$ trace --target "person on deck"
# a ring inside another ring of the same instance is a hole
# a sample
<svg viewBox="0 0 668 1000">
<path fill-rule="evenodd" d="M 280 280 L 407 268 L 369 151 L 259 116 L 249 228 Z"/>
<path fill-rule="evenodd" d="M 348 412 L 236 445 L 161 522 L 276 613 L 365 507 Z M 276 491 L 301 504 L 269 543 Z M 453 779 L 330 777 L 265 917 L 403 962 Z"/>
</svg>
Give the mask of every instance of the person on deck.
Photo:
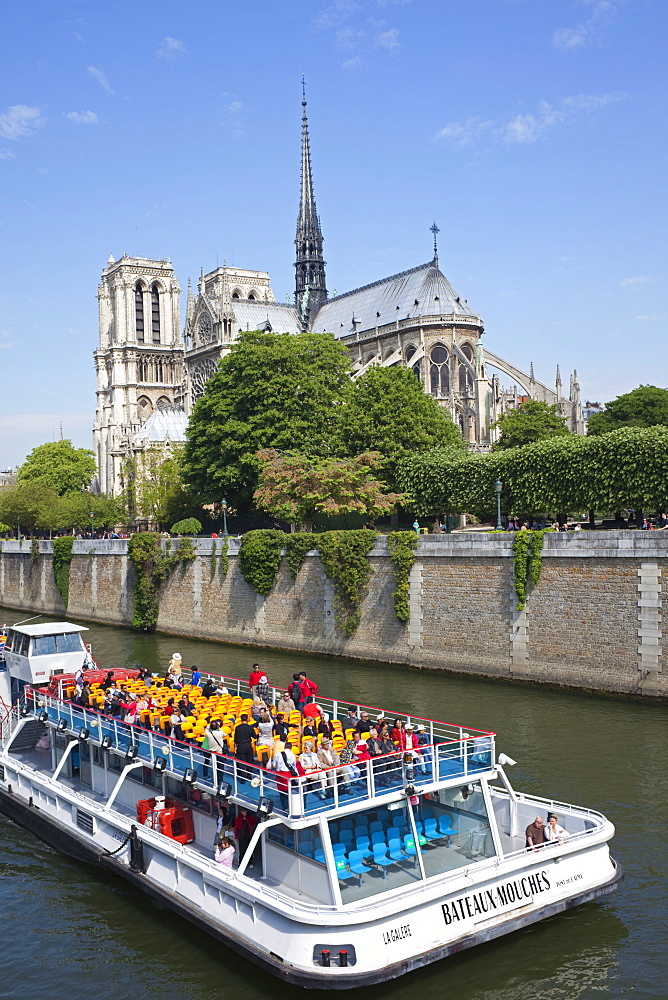
<svg viewBox="0 0 668 1000">
<path fill-rule="evenodd" d="M 277 710 L 278 713 L 288 713 L 295 710 L 295 704 L 288 691 L 286 691 L 278 701 Z"/>
<path fill-rule="evenodd" d="M 554 813 L 549 813 L 547 825 L 544 828 L 545 841 L 550 842 L 560 842 L 564 840 L 568 837 L 568 833 L 563 827 L 558 824 L 558 816 Z"/>
<path fill-rule="evenodd" d="M 318 685 L 313 681 L 309 679 L 304 671 L 300 671 L 299 676 L 302 694 L 302 703 L 310 704 L 314 702 L 318 692 Z"/>
<path fill-rule="evenodd" d="M 191 687 L 198 687 L 200 684 L 202 675 L 197 666 L 192 665 L 191 670 L 191 677 L 190 681 Z"/>
<path fill-rule="evenodd" d="M 257 818 L 248 811 L 245 807 L 240 807 L 236 818 L 233 829 L 234 836 L 238 843 L 239 847 L 239 863 L 242 860 L 248 848 L 254 831 L 257 825 Z M 252 856 L 248 868 L 254 868 Z"/>
<path fill-rule="evenodd" d="M 241 721 L 235 728 L 234 733 L 235 753 L 238 760 L 245 763 L 252 764 L 254 760 L 252 743 L 257 734 L 257 728 L 255 723 L 249 724 L 248 716 L 244 713 L 241 717 Z M 252 773 L 249 768 L 239 766 L 239 780 L 250 780 Z"/>
<path fill-rule="evenodd" d="M 251 696 L 253 697 L 257 695 L 257 687 L 264 672 L 260 668 L 259 664 L 255 663 L 252 667 L 249 677 L 249 684 Z"/>
<path fill-rule="evenodd" d="M 302 687 L 299 673 L 294 673 L 293 679 L 288 688 L 288 694 L 294 703 L 295 709 L 301 712 L 301 707 L 304 699 L 303 698 Z"/>
<path fill-rule="evenodd" d="M 546 843 L 545 829 L 542 817 L 537 816 L 531 824 L 525 829 L 525 847 L 528 849 L 538 849 Z"/>
<path fill-rule="evenodd" d="M 216 845 L 214 858 L 216 862 L 227 868 L 232 868 L 235 854 L 235 848 L 234 841 L 228 837 L 223 837 Z"/>
</svg>

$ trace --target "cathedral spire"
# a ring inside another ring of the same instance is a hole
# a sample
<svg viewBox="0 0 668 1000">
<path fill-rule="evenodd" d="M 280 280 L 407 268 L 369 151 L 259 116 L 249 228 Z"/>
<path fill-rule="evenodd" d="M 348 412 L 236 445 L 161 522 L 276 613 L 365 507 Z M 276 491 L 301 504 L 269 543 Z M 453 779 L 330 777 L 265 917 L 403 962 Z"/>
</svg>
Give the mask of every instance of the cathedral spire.
<svg viewBox="0 0 668 1000">
<path fill-rule="evenodd" d="M 302 77 L 302 109 L 301 170 L 301 193 L 295 240 L 296 250 L 296 270 L 295 301 L 304 328 L 308 328 L 320 308 L 327 301 L 327 294 L 325 274 L 325 263 L 322 252 L 323 239 L 313 191 L 308 125 L 306 110 L 305 81 Z"/>
</svg>

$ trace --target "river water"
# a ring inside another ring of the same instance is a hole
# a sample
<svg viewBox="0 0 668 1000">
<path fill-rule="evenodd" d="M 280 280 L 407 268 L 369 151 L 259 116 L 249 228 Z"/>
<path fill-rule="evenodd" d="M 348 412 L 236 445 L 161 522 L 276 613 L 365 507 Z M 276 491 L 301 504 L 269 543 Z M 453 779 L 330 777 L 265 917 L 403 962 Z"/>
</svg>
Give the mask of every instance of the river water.
<svg viewBox="0 0 668 1000">
<path fill-rule="evenodd" d="M 102 666 L 142 664 L 164 670 L 173 651 L 182 652 L 184 665 L 246 678 L 252 661 L 259 660 L 273 684 L 285 685 L 295 670 L 304 668 L 330 696 L 496 731 L 498 748 L 518 761 L 509 776 L 517 789 L 599 809 L 617 825 L 612 853 L 626 869 L 626 880 L 614 894 L 389 983 L 364 990 L 365 1000 L 411 1000 L 419 990 L 420 1000 L 584 1000 L 603 997 L 666 1000 L 668 996 L 668 808 L 668 714 L 665 707 L 415 671 L 376 663 L 304 656 L 154 635 L 91 624 L 87 635 Z M 70 861 L 0 816 L 0 856 L 2 923 L 0 958 L 0 996 L 30 1000 L 123 1000 L 134 997 L 156 1000 L 290 1000 L 303 991 L 279 982 L 168 911 L 157 907 L 124 882 Z M 0 609 L 0 620 L 16 621 L 29 615 Z"/>
</svg>

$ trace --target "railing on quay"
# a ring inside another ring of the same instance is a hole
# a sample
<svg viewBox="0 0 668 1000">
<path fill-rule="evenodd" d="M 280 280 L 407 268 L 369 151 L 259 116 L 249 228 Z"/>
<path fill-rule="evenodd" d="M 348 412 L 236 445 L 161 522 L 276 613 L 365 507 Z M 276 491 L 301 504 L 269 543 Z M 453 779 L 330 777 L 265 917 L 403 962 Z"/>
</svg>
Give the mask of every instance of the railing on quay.
<svg viewBox="0 0 668 1000">
<path fill-rule="evenodd" d="M 337 810 L 363 801 L 377 799 L 414 786 L 431 786 L 455 779 L 465 780 L 494 767 L 494 740 L 492 734 L 474 737 L 466 734 L 461 738 L 422 747 L 415 757 L 400 751 L 358 762 L 312 772 L 305 776 L 293 777 L 286 771 L 277 771 L 203 749 L 136 724 L 131 724 L 26 687 L 23 712 L 33 714 L 55 727 L 64 719 L 63 733 L 77 738 L 83 729 L 92 744 L 129 761 L 136 760 L 153 769 L 157 758 L 163 758 L 165 773 L 215 795 L 222 795 L 257 806 L 262 798 L 271 800 L 273 812 L 291 819 L 299 819 L 325 811 Z"/>
</svg>

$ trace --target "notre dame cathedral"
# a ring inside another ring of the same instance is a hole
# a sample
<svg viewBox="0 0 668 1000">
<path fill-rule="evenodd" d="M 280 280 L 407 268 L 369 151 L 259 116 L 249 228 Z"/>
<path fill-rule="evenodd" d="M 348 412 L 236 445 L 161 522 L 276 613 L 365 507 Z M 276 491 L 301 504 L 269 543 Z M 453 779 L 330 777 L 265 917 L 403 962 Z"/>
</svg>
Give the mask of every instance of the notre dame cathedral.
<svg viewBox="0 0 668 1000">
<path fill-rule="evenodd" d="M 94 352 L 97 375 L 97 403 L 94 436 L 99 491 L 117 493 L 122 487 L 125 461 L 151 447 L 166 449 L 184 441 L 188 415 L 218 363 L 242 331 L 256 330 L 295 333 L 305 330 L 334 333 L 349 349 L 355 379 L 373 365 L 410 367 L 430 394 L 449 412 L 473 450 L 485 450 L 495 441 L 494 421 L 527 397 L 555 405 L 573 433 L 585 433 L 576 371 L 571 376 L 568 396 L 563 395 L 559 368 L 554 390 L 534 379 L 533 365 L 527 374 L 483 346 L 483 321 L 453 287 L 439 269 L 435 224 L 433 258 L 428 262 L 345 293 L 328 296 L 322 234 L 314 196 L 305 97 L 303 101 L 301 148 L 301 194 L 296 233 L 295 290 L 294 305 L 276 302 L 268 273 L 223 266 L 200 276 L 196 295 L 188 284 L 184 336 L 180 332 L 180 288 L 168 258 L 159 261 L 125 255 L 117 261 L 110 255 L 99 286 L 99 348 Z M 498 372 L 510 378 L 510 386 L 502 387 Z"/>
</svg>

